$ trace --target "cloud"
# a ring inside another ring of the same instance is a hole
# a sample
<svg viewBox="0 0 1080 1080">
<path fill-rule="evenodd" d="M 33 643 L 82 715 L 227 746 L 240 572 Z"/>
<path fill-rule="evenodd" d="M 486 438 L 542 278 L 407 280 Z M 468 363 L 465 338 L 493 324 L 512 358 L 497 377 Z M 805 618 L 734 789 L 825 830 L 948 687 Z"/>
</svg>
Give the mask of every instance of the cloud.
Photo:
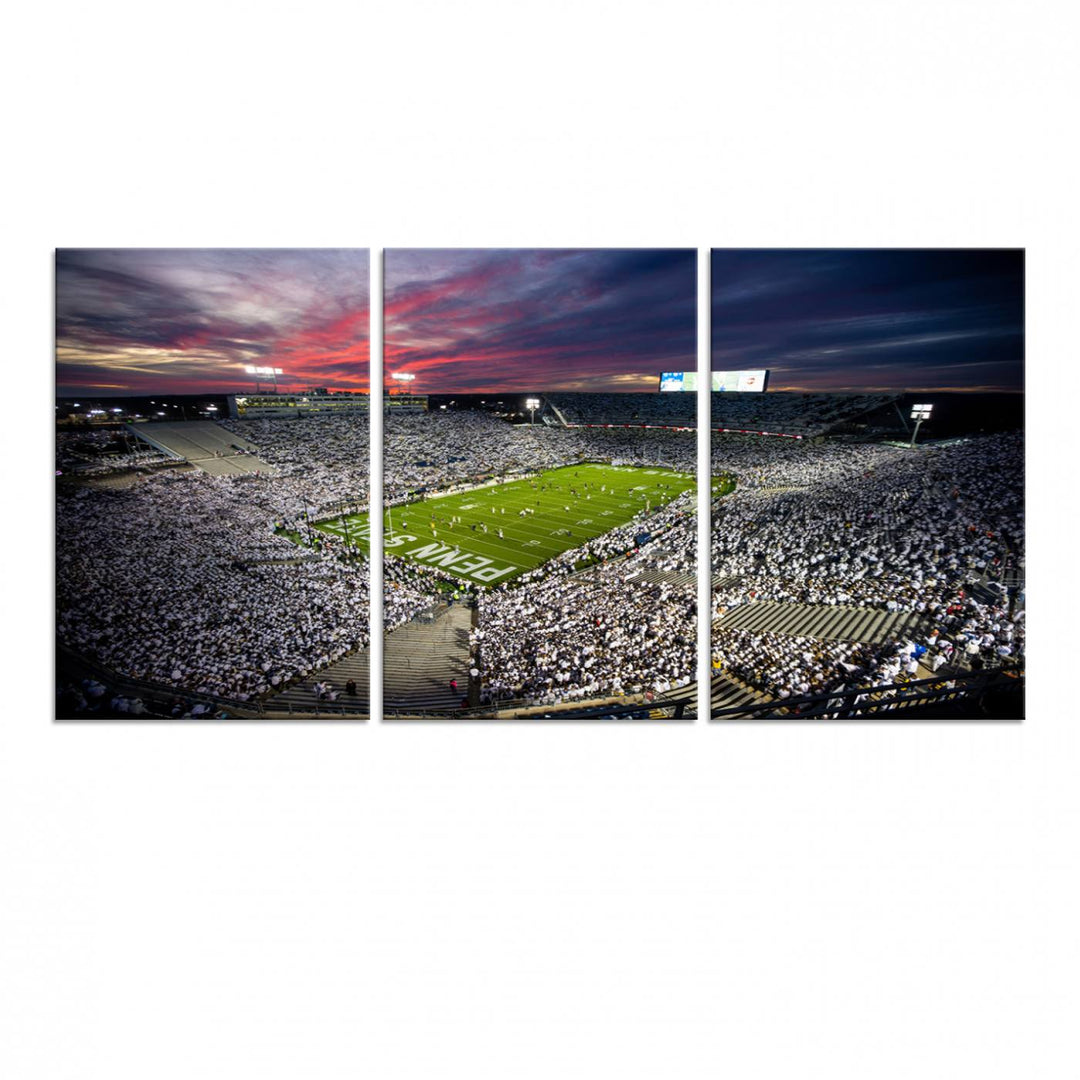
<svg viewBox="0 0 1080 1080">
<path fill-rule="evenodd" d="M 417 390 L 429 392 L 498 392 L 566 389 L 583 386 L 611 390 L 655 383 L 661 370 L 692 368 L 696 362 L 696 257 L 693 251 L 655 250 L 540 250 L 394 250 L 386 252 L 385 357 L 387 371 L 407 371 L 417 375 Z"/>
<path fill-rule="evenodd" d="M 1023 252 L 995 250 L 717 250 L 712 252 L 712 368 L 718 370 L 765 367 L 773 370 L 772 388 L 837 390 L 976 389 L 1020 390 L 1023 385 L 1024 329 L 1023 304 Z"/>
<path fill-rule="evenodd" d="M 362 250 L 93 249 L 58 251 L 56 261 L 57 384 L 61 392 L 107 387 L 132 392 L 225 392 L 250 387 L 242 366 L 254 362 L 284 368 L 286 385 L 329 385 L 337 390 L 368 388 L 368 253 Z"/>
</svg>

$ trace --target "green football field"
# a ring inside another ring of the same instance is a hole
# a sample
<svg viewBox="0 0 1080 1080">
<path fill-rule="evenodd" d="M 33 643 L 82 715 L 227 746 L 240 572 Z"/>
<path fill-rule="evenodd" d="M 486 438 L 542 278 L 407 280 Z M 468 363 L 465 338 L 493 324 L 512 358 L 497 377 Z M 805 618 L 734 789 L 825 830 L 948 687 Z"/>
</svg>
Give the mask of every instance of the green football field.
<svg viewBox="0 0 1080 1080">
<path fill-rule="evenodd" d="M 694 475 L 662 468 L 580 464 L 548 471 L 529 479 L 498 483 L 390 508 L 384 513 L 384 548 L 386 553 L 440 569 L 476 584 L 490 585 L 508 581 L 558 555 L 628 522 L 637 513 L 659 508 L 695 486 Z M 317 522 L 314 527 L 348 539 L 366 553 L 370 528 L 366 513 Z M 647 519 L 639 524 L 642 533 L 650 531 Z"/>
</svg>

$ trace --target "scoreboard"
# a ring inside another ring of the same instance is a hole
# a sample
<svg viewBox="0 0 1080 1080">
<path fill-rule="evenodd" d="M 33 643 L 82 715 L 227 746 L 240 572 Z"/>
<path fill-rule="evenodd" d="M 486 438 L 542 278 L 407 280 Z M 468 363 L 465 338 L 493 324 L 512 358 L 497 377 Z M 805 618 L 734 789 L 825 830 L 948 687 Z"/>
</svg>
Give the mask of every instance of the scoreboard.
<svg viewBox="0 0 1080 1080">
<path fill-rule="evenodd" d="M 692 371 L 688 372 L 671 372 L 660 374 L 660 392 L 692 392 L 697 390 L 697 372 Z"/>
<path fill-rule="evenodd" d="M 711 389 L 715 392 L 764 392 L 766 388 L 769 373 L 767 369 L 736 371 L 712 371 L 711 376 Z M 693 392 L 697 390 L 698 383 L 696 371 L 687 372 L 666 372 L 661 374 L 659 388 L 661 392 Z"/>
<path fill-rule="evenodd" d="M 715 392 L 765 392 L 768 376 L 768 369 L 759 370 L 729 371 L 713 371 L 711 390 Z"/>
</svg>

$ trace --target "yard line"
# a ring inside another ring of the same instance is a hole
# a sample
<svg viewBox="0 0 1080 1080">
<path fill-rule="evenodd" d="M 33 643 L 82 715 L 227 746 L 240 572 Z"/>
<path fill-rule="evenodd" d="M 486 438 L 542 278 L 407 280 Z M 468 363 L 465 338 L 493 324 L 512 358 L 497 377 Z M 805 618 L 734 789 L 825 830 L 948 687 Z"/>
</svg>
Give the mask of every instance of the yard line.
<svg viewBox="0 0 1080 1080">
<path fill-rule="evenodd" d="M 649 516 L 635 520 L 648 506 L 655 513 L 695 486 L 692 476 L 665 469 L 580 463 L 542 472 L 533 477 L 426 498 L 392 507 L 384 517 L 382 530 L 387 538 L 404 534 L 416 537 L 416 547 L 437 543 L 446 551 L 486 558 L 519 571 L 530 570 L 564 553 L 576 550 L 595 538 L 628 526 L 650 531 Z M 368 542 L 355 534 L 367 523 L 367 515 L 347 515 L 349 536 L 359 549 L 369 550 Z M 410 547 L 387 549 L 387 554 L 426 566 L 427 561 L 409 558 Z M 339 519 L 314 524 L 342 537 L 343 533 Z M 443 567 L 450 575 L 468 580 L 469 573 Z M 437 537 L 431 535 L 431 518 L 436 518 Z M 472 529 L 473 525 L 487 525 L 488 532 Z M 447 519 L 461 518 L 452 529 Z M 493 506 L 510 513 L 490 513 Z M 392 531 L 387 518 L 391 513 L 394 519 Z M 526 516 L 519 514 L 524 507 L 532 512 Z M 600 484 L 613 490 L 598 491 Z M 584 493 L 586 482 L 592 489 Z"/>
</svg>

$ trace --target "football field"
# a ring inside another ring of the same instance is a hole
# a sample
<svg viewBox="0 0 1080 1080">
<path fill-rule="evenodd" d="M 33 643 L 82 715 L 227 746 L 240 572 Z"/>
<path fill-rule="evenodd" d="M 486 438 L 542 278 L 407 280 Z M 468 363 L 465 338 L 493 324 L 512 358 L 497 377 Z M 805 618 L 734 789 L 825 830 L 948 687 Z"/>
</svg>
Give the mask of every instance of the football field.
<svg viewBox="0 0 1080 1080">
<path fill-rule="evenodd" d="M 449 495 L 442 495 L 387 509 L 384 515 L 384 548 L 387 554 L 437 568 L 476 584 L 489 585 L 508 581 L 558 555 L 622 525 L 641 512 L 658 509 L 696 486 L 693 474 L 652 467 L 580 464 L 547 471 L 532 478 L 494 483 Z M 317 522 L 314 527 L 347 539 L 366 553 L 370 528 L 366 513 Z M 641 520 L 639 532 L 649 533 L 648 518 Z"/>
</svg>

